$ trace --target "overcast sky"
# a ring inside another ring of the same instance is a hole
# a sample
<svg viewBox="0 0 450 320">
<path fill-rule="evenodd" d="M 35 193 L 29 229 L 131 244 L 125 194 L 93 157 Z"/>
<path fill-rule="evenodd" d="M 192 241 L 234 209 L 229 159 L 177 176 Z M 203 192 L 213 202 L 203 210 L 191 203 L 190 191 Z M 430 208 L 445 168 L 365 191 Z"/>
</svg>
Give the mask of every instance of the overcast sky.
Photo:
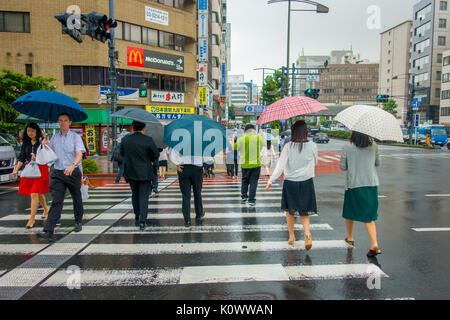
<svg viewBox="0 0 450 320">
<path fill-rule="evenodd" d="M 305 55 L 329 55 L 332 50 L 350 49 L 352 45 L 354 53 L 360 53 L 362 58 L 378 63 L 380 54 L 380 33 L 405 21 L 413 19 L 413 5 L 419 0 L 315 0 L 331 9 L 328 14 L 319 14 L 315 12 L 291 12 L 290 66 L 304 49 Z M 288 2 L 268 4 L 268 0 L 227 0 L 227 20 L 231 25 L 231 70 L 228 74 L 245 74 L 245 81 L 252 81 L 261 86 L 262 78 L 262 71 L 253 71 L 254 68 L 263 67 L 278 68 L 286 64 L 287 18 Z M 292 2 L 291 9 L 315 9 L 315 6 Z M 377 10 L 380 14 L 377 20 Z"/>
</svg>

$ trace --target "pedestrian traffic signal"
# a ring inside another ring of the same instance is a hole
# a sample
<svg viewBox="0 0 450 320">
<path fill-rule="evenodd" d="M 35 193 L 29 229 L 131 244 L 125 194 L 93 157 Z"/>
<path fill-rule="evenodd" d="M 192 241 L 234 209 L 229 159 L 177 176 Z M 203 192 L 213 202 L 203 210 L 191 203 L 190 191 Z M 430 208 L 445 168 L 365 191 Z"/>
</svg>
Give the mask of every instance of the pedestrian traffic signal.
<svg viewBox="0 0 450 320">
<path fill-rule="evenodd" d="M 304 91 L 305 95 L 306 96 L 314 99 L 318 99 L 319 95 L 320 89 L 308 89 Z"/>
<path fill-rule="evenodd" d="M 383 95 L 379 94 L 378 96 L 377 94 L 377 103 L 387 103 L 389 100 L 390 96 L 388 95 Z"/>
<path fill-rule="evenodd" d="M 57 14 L 54 16 L 57 20 L 61 22 L 62 26 L 62 32 L 67 34 L 73 38 L 75 40 L 80 43 L 82 43 L 82 35 L 81 31 L 85 24 L 84 20 L 83 20 L 81 15 L 71 14 L 65 13 L 63 14 Z"/>
<path fill-rule="evenodd" d="M 142 79 L 144 80 L 141 80 L 139 87 L 139 97 L 144 98 L 148 97 L 147 96 L 147 84 L 146 80 Z"/>
<path fill-rule="evenodd" d="M 86 16 L 87 20 L 87 27 L 86 34 L 90 35 L 94 39 L 98 40 L 104 43 L 107 40 L 111 39 L 111 35 L 108 31 L 112 28 L 117 27 L 117 22 L 103 14 L 99 14 L 94 11 L 92 11 Z"/>
</svg>

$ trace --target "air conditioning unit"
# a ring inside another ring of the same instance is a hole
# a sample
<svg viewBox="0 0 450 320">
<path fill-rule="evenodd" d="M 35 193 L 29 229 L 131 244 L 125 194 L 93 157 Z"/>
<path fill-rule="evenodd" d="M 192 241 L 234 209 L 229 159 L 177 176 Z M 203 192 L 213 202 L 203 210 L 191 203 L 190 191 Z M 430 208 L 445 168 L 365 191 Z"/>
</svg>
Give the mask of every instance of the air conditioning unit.
<svg viewBox="0 0 450 320">
<path fill-rule="evenodd" d="M 421 52 L 421 50 L 418 50 L 419 55 Z"/>
<path fill-rule="evenodd" d="M 419 70 L 422 68 L 419 66 L 416 68 Z"/>
</svg>

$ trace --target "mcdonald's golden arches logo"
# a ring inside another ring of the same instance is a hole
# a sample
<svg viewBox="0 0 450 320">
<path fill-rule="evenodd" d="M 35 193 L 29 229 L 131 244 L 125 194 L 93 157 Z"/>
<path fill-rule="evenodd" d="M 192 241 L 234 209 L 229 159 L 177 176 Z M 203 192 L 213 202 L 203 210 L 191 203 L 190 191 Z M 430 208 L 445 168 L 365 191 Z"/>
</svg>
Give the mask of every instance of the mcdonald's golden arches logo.
<svg viewBox="0 0 450 320">
<path fill-rule="evenodd" d="M 129 66 L 144 67 L 144 49 L 140 48 L 131 47 L 127 47 L 127 65 Z"/>
</svg>

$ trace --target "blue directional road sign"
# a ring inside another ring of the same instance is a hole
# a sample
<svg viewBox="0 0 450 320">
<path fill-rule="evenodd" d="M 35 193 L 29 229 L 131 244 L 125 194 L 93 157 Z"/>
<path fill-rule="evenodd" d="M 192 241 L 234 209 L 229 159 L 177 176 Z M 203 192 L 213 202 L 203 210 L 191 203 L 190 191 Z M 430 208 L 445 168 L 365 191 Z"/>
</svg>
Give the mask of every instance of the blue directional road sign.
<svg viewBox="0 0 450 320">
<path fill-rule="evenodd" d="M 415 114 L 414 117 L 414 126 L 417 127 L 419 126 L 420 115 L 419 114 Z"/>
<path fill-rule="evenodd" d="M 417 100 L 413 100 L 412 103 L 412 109 L 413 111 L 417 111 L 420 105 L 420 102 Z"/>
<path fill-rule="evenodd" d="M 244 108 L 244 112 L 247 113 L 262 113 L 266 107 L 267 106 L 261 105 L 245 105 Z"/>
</svg>

